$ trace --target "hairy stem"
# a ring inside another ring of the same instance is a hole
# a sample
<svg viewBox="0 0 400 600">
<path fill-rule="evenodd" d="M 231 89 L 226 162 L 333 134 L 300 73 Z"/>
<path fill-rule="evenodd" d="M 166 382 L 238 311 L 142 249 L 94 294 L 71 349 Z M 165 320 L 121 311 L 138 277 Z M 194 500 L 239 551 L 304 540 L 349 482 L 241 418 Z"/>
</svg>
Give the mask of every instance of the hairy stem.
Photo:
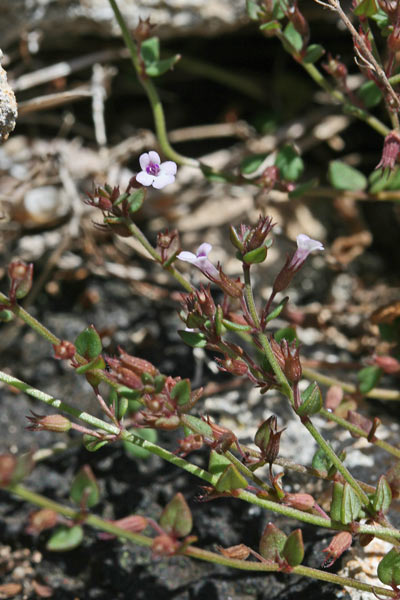
<svg viewBox="0 0 400 600">
<path fill-rule="evenodd" d="M 169 143 L 163 107 L 157 91 L 151 79 L 142 75 L 136 44 L 132 37 L 128 27 L 120 11 L 116 0 L 109 0 L 110 4 L 122 33 L 125 44 L 129 51 L 134 68 L 141 83 L 148 97 L 152 109 L 156 132 L 160 147 L 165 155 L 167 157 L 179 164 L 198 167 L 200 163 L 196 160 L 182 155 L 176 152 Z"/>
</svg>

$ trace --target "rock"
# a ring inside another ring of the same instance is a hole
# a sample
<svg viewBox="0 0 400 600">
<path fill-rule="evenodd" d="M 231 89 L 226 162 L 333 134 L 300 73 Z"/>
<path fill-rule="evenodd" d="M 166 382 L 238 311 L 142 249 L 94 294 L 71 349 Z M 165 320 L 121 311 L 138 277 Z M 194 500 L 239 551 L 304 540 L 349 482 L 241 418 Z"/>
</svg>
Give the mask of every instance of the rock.
<svg viewBox="0 0 400 600">
<path fill-rule="evenodd" d="M 40 30 L 46 35 L 55 33 L 57 40 L 69 32 L 75 36 L 88 34 L 105 35 L 121 35 L 108 0 L 72 0 L 68 2 L 60 2 L 56 0 L 2 0 L 2 19 L 0 25 L 0 35 L 5 48 L 9 43 L 17 41 L 21 35 L 26 34 L 26 24 L 29 23 L 31 32 L 35 28 Z M 202 35 L 214 35 L 237 27 L 246 21 L 244 0 L 215 0 L 211 1 L 197 0 L 142 0 L 138 3 L 127 0 L 119 0 L 118 5 L 130 28 L 137 26 L 139 16 L 143 19 L 150 17 L 151 22 L 160 27 L 156 34 L 167 37 L 197 34 Z"/>
</svg>

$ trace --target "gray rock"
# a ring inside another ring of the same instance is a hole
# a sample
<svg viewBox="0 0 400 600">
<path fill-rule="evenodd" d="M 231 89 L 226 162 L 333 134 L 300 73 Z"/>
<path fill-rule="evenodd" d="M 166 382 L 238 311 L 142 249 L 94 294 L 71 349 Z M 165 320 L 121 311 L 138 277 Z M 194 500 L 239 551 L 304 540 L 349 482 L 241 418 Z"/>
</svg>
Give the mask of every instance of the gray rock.
<svg viewBox="0 0 400 600">
<path fill-rule="evenodd" d="M 75 36 L 86 34 L 109 35 L 121 35 L 108 0 L 27 0 L 0 0 L 0 11 L 2 15 L 0 26 L 0 34 L 4 49 L 10 43 L 17 40 L 22 33 L 26 33 L 26 26 L 28 22 L 31 30 L 37 28 L 45 33 L 56 34 L 57 38 L 70 32 Z M 137 26 L 139 18 L 151 18 L 151 22 L 158 26 L 157 35 L 164 37 L 198 34 L 212 35 L 228 30 L 236 28 L 246 20 L 245 11 L 245 2 L 241 0 L 143 0 L 136 2 L 129 0 L 119 0 L 118 5 L 130 28 Z"/>
</svg>

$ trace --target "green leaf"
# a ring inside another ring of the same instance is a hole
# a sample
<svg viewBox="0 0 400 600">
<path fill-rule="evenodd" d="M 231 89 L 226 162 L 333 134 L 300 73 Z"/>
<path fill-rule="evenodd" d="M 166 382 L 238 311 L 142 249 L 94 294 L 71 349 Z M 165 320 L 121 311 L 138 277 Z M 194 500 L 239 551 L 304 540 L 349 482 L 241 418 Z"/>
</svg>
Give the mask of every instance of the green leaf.
<svg viewBox="0 0 400 600">
<path fill-rule="evenodd" d="M 7 309 L 2 309 L 4 310 L 0 310 L 0 321 L 3 322 L 7 323 L 13 320 L 14 318 L 14 313 L 11 311 Z"/>
<path fill-rule="evenodd" d="M 216 491 L 221 492 L 231 492 L 237 489 L 243 489 L 247 488 L 248 484 L 247 480 L 244 477 L 234 465 L 230 463 L 225 469 L 222 473 L 217 482 L 215 486 Z"/>
<path fill-rule="evenodd" d="M 385 514 L 389 509 L 392 501 L 392 494 L 390 486 L 385 476 L 382 475 L 379 479 L 377 485 L 376 490 L 371 500 L 371 504 L 375 512 L 381 512 Z"/>
<path fill-rule="evenodd" d="M 211 450 L 209 460 L 208 471 L 212 474 L 219 474 L 223 472 L 231 463 L 224 455 L 219 453 L 214 450 Z"/>
<path fill-rule="evenodd" d="M 322 448 L 318 448 L 313 457 L 312 462 L 312 467 L 318 471 L 322 472 L 327 474 L 333 463 L 328 455 L 327 455 Z"/>
<path fill-rule="evenodd" d="M 146 67 L 151 64 L 158 60 L 160 55 L 159 40 L 156 36 L 143 41 L 141 45 L 141 55 Z"/>
<path fill-rule="evenodd" d="M 240 168 L 241 173 L 249 175 L 257 170 L 267 157 L 269 153 L 261 153 L 259 154 L 254 154 L 250 156 L 244 158 L 241 163 Z"/>
<path fill-rule="evenodd" d="M 99 335 L 95 329 L 93 325 L 92 325 L 80 333 L 74 342 L 77 352 L 83 356 L 87 359 L 93 359 L 97 357 L 101 353 L 102 349 L 102 344 L 101 339 Z"/>
<path fill-rule="evenodd" d="M 378 577 L 383 584 L 390 586 L 398 586 L 400 583 L 400 549 L 393 547 L 384 557 L 379 564 L 377 571 Z"/>
<path fill-rule="evenodd" d="M 260 7 L 256 1 L 252 0 L 246 0 L 246 11 L 248 16 L 251 20 L 258 21 L 261 10 L 260 12 Z"/>
<path fill-rule="evenodd" d="M 377 169 L 374 170 L 369 177 L 370 189 L 370 193 L 374 194 L 378 193 L 383 190 L 392 190 L 396 191 L 400 189 L 400 168 L 396 167 L 392 172 L 387 171 L 389 170 Z"/>
<path fill-rule="evenodd" d="M 302 49 L 303 45 L 303 39 L 300 33 L 297 31 L 292 22 L 289 22 L 283 31 L 284 37 L 298 52 Z M 291 54 L 292 50 L 289 45 L 284 48 Z M 285 44 L 283 39 L 283 43 L 285 47 Z"/>
<path fill-rule="evenodd" d="M 334 482 L 333 488 L 331 505 L 330 510 L 330 515 L 332 520 L 336 521 L 341 522 L 342 514 L 342 506 L 344 491 L 344 485 L 339 482 Z"/>
<path fill-rule="evenodd" d="M 281 26 L 280 25 L 277 21 L 273 20 L 274 21 L 270 21 L 261 25 L 260 28 L 261 31 L 267 31 L 280 30 Z"/>
<path fill-rule="evenodd" d="M 292 144 L 286 144 L 281 148 L 276 157 L 275 164 L 279 169 L 281 177 L 288 181 L 295 181 L 301 176 L 304 170 L 304 164 L 302 159 Z"/>
<path fill-rule="evenodd" d="M 124 450 L 126 454 L 129 458 L 134 458 L 145 459 L 149 457 L 152 453 L 148 450 L 133 442 L 124 440 L 123 443 Z M 157 430 L 150 428 L 135 428 L 129 430 L 129 433 L 133 433 L 137 436 L 153 443 L 157 442 Z"/>
<path fill-rule="evenodd" d="M 203 174 L 208 181 L 218 183 L 228 183 L 232 181 L 232 176 L 219 172 L 214 171 L 213 168 L 203 164 L 200 164 L 200 168 Z"/>
<path fill-rule="evenodd" d="M 310 190 L 316 187 L 318 187 L 317 186 L 319 182 L 318 178 L 314 178 L 310 180 L 301 184 L 297 185 L 295 189 L 290 192 L 289 193 L 289 198 L 298 198 L 302 196 L 308 192 Z"/>
<path fill-rule="evenodd" d="M 357 94 L 360 98 L 364 104 L 366 108 L 371 108 L 379 104 L 383 96 L 381 91 L 376 84 L 372 81 L 364 82 L 357 92 Z"/>
<path fill-rule="evenodd" d="M 287 539 L 285 543 L 284 547 L 282 551 L 282 555 L 286 560 L 291 567 L 294 567 L 298 565 L 303 561 L 304 555 L 304 546 L 301 529 L 297 529 L 290 534 Z"/>
<path fill-rule="evenodd" d="M 261 246 L 257 248 L 246 253 L 243 257 L 243 262 L 247 264 L 256 264 L 260 263 L 264 261 L 267 255 L 267 249 L 265 246 Z"/>
<path fill-rule="evenodd" d="M 195 348 L 204 348 L 207 344 L 207 340 L 204 334 L 199 332 L 192 332 L 183 330 L 179 330 L 178 333 L 182 340 L 188 345 Z"/>
<path fill-rule="evenodd" d="M 348 190 L 353 191 L 364 190 L 367 185 L 367 179 L 361 172 L 346 164 L 340 161 L 333 161 L 329 164 L 328 175 L 328 179 L 333 187 L 340 190 Z"/>
<path fill-rule="evenodd" d="M 198 433 L 201 435 L 207 436 L 208 438 L 213 439 L 213 432 L 211 427 L 204 420 L 199 418 L 192 415 L 185 415 L 184 420 L 185 418 L 185 430 L 189 429 L 188 433 L 185 433 L 186 436 L 192 433 Z"/>
<path fill-rule="evenodd" d="M 301 394 L 301 398 L 302 402 L 300 406 L 297 410 L 297 414 L 301 416 L 311 416 L 318 413 L 321 410 L 323 403 L 321 392 L 319 387 L 317 383 L 313 381 Z"/>
<path fill-rule="evenodd" d="M 172 389 L 170 395 L 172 399 L 176 399 L 178 406 L 183 406 L 190 403 L 191 397 L 191 385 L 189 380 L 185 379 L 178 382 Z"/>
<path fill-rule="evenodd" d="M 357 377 L 359 381 L 359 389 L 362 394 L 366 394 L 376 386 L 382 374 L 382 370 L 377 366 L 369 366 L 362 369 L 357 373 Z"/>
<path fill-rule="evenodd" d="M 192 527 L 192 517 L 190 509 L 181 493 L 177 493 L 164 509 L 160 518 L 160 525 L 168 535 L 172 535 L 178 537 L 184 537 L 190 534 Z"/>
<path fill-rule="evenodd" d="M 354 14 L 358 16 L 368 17 L 372 17 L 374 15 L 378 12 L 378 8 L 376 4 L 375 0 L 361 0 L 357 6 L 353 11 Z"/>
<path fill-rule="evenodd" d="M 61 526 L 55 531 L 46 544 L 46 550 L 57 552 L 69 551 L 79 546 L 83 540 L 83 528 L 79 525 L 72 526 L 74 527 Z"/>
<path fill-rule="evenodd" d="M 303 62 L 308 63 L 314 63 L 318 61 L 325 53 L 325 49 L 321 45 L 317 44 L 311 44 L 311 45 L 307 47 L 305 55 L 303 59 Z"/>
<path fill-rule="evenodd" d="M 352 487 L 346 482 L 344 486 L 342 502 L 341 511 L 341 519 L 340 519 L 343 524 L 348 524 L 356 520 L 359 515 L 361 507 L 362 507 L 360 499 L 358 495 Z"/>
<path fill-rule="evenodd" d="M 123 419 L 129 408 L 129 403 L 130 401 L 125 397 L 123 396 L 117 399 L 116 405 L 117 409 L 116 414 L 118 420 L 119 420 Z"/>
<path fill-rule="evenodd" d="M 141 189 L 136 190 L 128 196 L 127 201 L 129 207 L 129 211 L 130 213 L 134 213 L 136 212 L 142 207 L 146 192 L 147 191 L 143 188 L 139 188 Z"/>
<path fill-rule="evenodd" d="M 385 36 L 389 35 L 390 31 L 388 28 L 390 23 L 389 22 L 389 18 L 387 14 L 380 8 L 379 8 L 377 12 L 372 16 L 372 20 L 376 22 L 378 26 L 381 30 L 381 34 Z"/>
<path fill-rule="evenodd" d="M 282 328 L 275 332 L 274 336 L 275 340 L 279 343 L 284 339 L 286 339 L 289 343 L 294 341 L 297 337 L 295 328 L 290 326 L 287 326 Z"/>
<path fill-rule="evenodd" d="M 270 312 L 266 319 L 266 323 L 267 323 L 278 317 L 286 305 L 289 299 L 289 297 L 285 297 L 276 307 L 275 309 Z"/>
<path fill-rule="evenodd" d="M 226 319 L 222 319 L 222 323 L 224 326 L 228 331 L 241 332 L 246 332 L 251 330 L 251 327 L 248 325 L 246 325 L 235 323 Z"/>
<path fill-rule="evenodd" d="M 101 447 L 105 446 L 108 442 L 104 440 L 100 440 L 100 439 L 88 434 L 84 434 L 83 439 L 83 444 L 85 447 L 89 452 L 93 452 L 98 451 Z"/>
<path fill-rule="evenodd" d="M 79 506 L 85 508 L 90 508 L 98 504 L 100 497 L 100 491 L 95 477 L 89 465 L 84 465 L 75 476 L 72 482 L 70 492 L 70 497 L 73 502 Z"/>
<path fill-rule="evenodd" d="M 272 523 L 268 523 L 261 538 L 259 546 L 259 551 L 263 558 L 269 561 L 276 562 L 280 560 L 282 552 L 286 542 L 287 536 Z"/>
<path fill-rule="evenodd" d="M 152 77 L 157 77 L 162 75 L 172 68 L 180 59 L 182 57 L 179 55 L 174 55 L 174 56 L 164 59 L 156 61 L 146 67 L 146 74 Z"/>
</svg>

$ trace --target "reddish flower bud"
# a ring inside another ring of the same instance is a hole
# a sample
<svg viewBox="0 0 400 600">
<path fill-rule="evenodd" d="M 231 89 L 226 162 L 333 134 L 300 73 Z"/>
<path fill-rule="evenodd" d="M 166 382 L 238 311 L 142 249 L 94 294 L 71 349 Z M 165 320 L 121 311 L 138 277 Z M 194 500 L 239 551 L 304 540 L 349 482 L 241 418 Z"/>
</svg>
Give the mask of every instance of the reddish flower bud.
<svg viewBox="0 0 400 600">
<path fill-rule="evenodd" d="M 0 456 L 0 487 L 7 487 L 11 483 L 13 475 L 17 465 L 17 461 L 16 457 L 15 457 L 10 454 L 4 454 Z"/>
<path fill-rule="evenodd" d="M 400 362 L 393 357 L 389 356 L 376 356 L 373 361 L 375 365 L 382 369 L 385 373 L 390 374 L 394 374 L 400 372 Z"/>
<path fill-rule="evenodd" d="M 10 263 L 8 269 L 8 274 L 11 281 L 9 296 L 10 300 L 14 303 L 16 300 L 24 298 L 29 292 L 32 286 L 33 270 L 33 262 L 27 265 L 24 261 L 16 260 Z"/>
<path fill-rule="evenodd" d="M 153 555 L 157 557 L 167 556 L 171 556 L 175 554 L 180 547 L 180 543 L 176 539 L 172 538 L 165 534 L 155 537 L 153 541 L 152 548 Z"/>
<path fill-rule="evenodd" d="M 140 358 L 132 356 L 128 354 L 120 347 L 118 349 L 120 353 L 120 360 L 123 366 L 130 370 L 137 375 L 141 376 L 143 373 L 147 373 L 154 377 L 158 375 L 159 373 L 158 369 L 150 362 Z"/>
<path fill-rule="evenodd" d="M 216 359 L 218 363 L 218 367 L 221 371 L 228 372 L 236 376 L 244 376 L 248 371 L 248 365 L 244 361 L 240 360 L 235 360 L 228 357 L 224 360 Z"/>
<path fill-rule="evenodd" d="M 183 457 L 184 457 L 188 454 L 193 451 L 199 450 L 203 445 L 203 436 L 199 434 L 192 434 L 182 439 L 178 440 L 179 446 L 179 451 L 176 453 Z"/>
<path fill-rule="evenodd" d="M 139 22 L 137 26 L 133 31 L 133 35 L 136 41 L 140 43 L 151 37 L 153 28 L 156 27 L 150 21 L 149 17 L 143 21 L 140 17 Z"/>
<path fill-rule="evenodd" d="M 298 7 L 297 2 L 295 2 L 286 10 L 286 15 L 288 19 L 293 25 L 296 30 L 300 35 L 303 41 L 303 45 L 302 50 L 308 45 L 310 34 L 308 23 L 301 12 Z"/>
<path fill-rule="evenodd" d="M 339 81 L 344 87 L 348 73 L 347 67 L 341 62 L 336 58 L 334 59 L 329 53 L 328 58 L 328 63 L 323 63 L 322 65 L 325 70 L 333 77 Z"/>
<path fill-rule="evenodd" d="M 273 351 L 275 357 L 278 363 L 282 370 L 285 368 L 285 357 L 282 350 L 281 346 L 272 336 L 270 339 L 270 344 Z"/>
<path fill-rule="evenodd" d="M 26 428 L 29 430 L 36 431 L 40 430 L 44 430 L 62 433 L 70 430 L 72 425 L 68 419 L 62 415 L 58 414 L 53 415 L 43 416 L 36 414 L 31 411 L 33 416 L 26 418 L 32 423 Z"/>
<path fill-rule="evenodd" d="M 217 546 L 217 550 L 224 556 L 230 558 L 241 560 L 246 560 L 250 554 L 250 550 L 247 546 L 243 544 L 236 545 L 226 548 L 220 547 L 222 546 Z"/>
<path fill-rule="evenodd" d="M 54 358 L 62 360 L 72 359 L 76 353 L 76 349 L 73 343 L 72 343 L 67 340 L 63 340 L 57 345 L 53 345 L 54 353 Z"/>
<path fill-rule="evenodd" d="M 284 338 L 281 343 L 281 347 L 285 362 L 283 370 L 287 378 L 292 382 L 297 383 L 300 379 L 302 374 L 302 370 L 299 353 L 299 348 L 296 342 L 292 342 L 290 345 Z"/>
<path fill-rule="evenodd" d="M 289 506 L 291 506 L 300 510 L 306 511 L 311 509 L 315 506 L 315 501 L 313 497 L 309 494 L 303 493 L 292 493 L 294 494 L 287 493 L 283 499 L 283 503 Z"/>
<path fill-rule="evenodd" d="M 385 138 L 383 148 L 381 159 L 375 168 L 377 169 L 379 168 L 393 170 L 398 160 L 400 149 L 400 134 L 396 130 L 392 130 Z"/>
<path fill-rule="evenodd" d="M 219 265 L 219 279 L 213 279 L 214 283 L 215 283 L 229 296 L 234 298 L 238 298 L 242 297 L 243 290 L 244 284 L 240 281 L 240 277 L 234 280 L 230 278 L 222 271 L 222 267 Z"/>
<path fill-rule="evenodd" d="M 325 402 L 325 409 L 333 411 L 338 407 L 342 401 L 343 397 L 343 391 L 341 387 L 337 385 L 334 385 L 329 388 L 326 395 Z"/>
<path fill-rule="evenodd" d="M 352 544 L 352 535 L 346 531 L 342 531 L 333 537 L 328 547 L 322 550 L 328 555 L 322 566 L 326 568 L 331 566 Z"/>
<path fill-rule="evenodd" d="M 196 292 L 197 301 L 202 313 L 209 318 L 214 318 L 216 311 L 216 306 L 211 293 L 210 284 L 206 288 L 201 283 L 200 287 L 200 291 Z"/>
<path fill-rule="evenodd" d="M 29 515 L 29 524 L 26 529 L 27 533 L 32 534 L 38 534 L 44 530 L 51 528 L 55 526 L 58 520 L 58 515 L 55 511 L 45 508 L 40 510 L 33 512 Z"/>
<path fill-rule="evenodd" d="M 251 228 L 250 232 L 245 242 L 245 248 L 246 252 L 254 250 L 260 247 L 264 244 L 265 240 L 272 229 L 274 225 L 271 217 L 264 217 L 260 215 L 258 222 L 256 226 Z"/>
<path fill-rule="evenodd" d="M 373 426 L 373 422 L 369 419 L 360 414 L 353 410 L 349 410 L 347 414 L 347 420 L 354 425 L 365 432 L 365 433 L 369 434 Z M 361 437 L 355 433 L 351 432 L 352 437 L 356 438 Z"/>
<path fill-rule="evenodd" d="M 277 428 L 277 418 L 273 415 L 261 424 L 255 435 L 254 443 L 259 447 L 264 460 L 270 463 L 273 463 L 279 454 L 280 438 L 285 429 L 278 431 Z"/>
</svg>

